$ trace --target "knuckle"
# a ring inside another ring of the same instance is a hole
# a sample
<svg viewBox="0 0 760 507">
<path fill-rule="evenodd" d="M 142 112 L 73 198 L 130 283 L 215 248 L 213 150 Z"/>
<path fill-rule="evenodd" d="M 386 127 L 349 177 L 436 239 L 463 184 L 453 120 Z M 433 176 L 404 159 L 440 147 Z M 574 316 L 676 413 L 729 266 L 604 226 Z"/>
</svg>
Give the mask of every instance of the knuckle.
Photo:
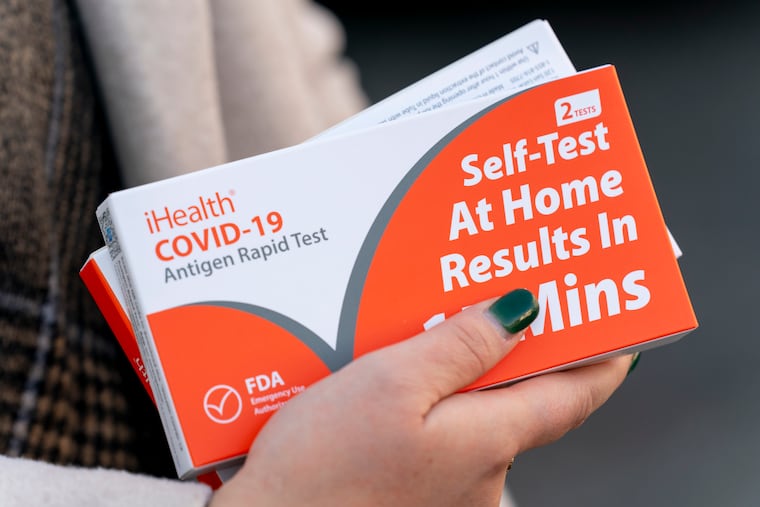
<svg viewBox="0 0 760 507">
<path fill-rule="evenodd" d="M 594 385 L 582 384 L 576 387 L 572 396 L 567 399 L 568 409 L 567 419 L 569 424 L 569 430 L 575 429 L 583 425 L 602 403 L 606 400 L 607 396 L 603 390 Z"/>
<path fill-rule="evenodd" d="M 577 387 L 564 396 L 553 399 L 547 403 L 547 399 L 540 401 L 533 399 L 523 400 L 528 409 L 534 411 L 535 416 L 532 420 L 542 422 L 539 426 L 543 429 L 538 431 L 536 444 L 543 445 L 556 441 L 569 432 L 579 427 L 586 421 L 595 408 L 594 397 L 590 390 L 582 387 Z"/>
<path fill-rule="evenodd" d="M 575 429 L 581 426 L 593 412 L 596 406 L 596 397 L 593 389 L 591 389 L 584 387 L 579 387 L 574 397 L 575 402 L 572 407 L 572 412 L 570 418 L 570 429 Z"/>
<path fill-rule="evenodd" d="M 452 319 L 450 331 L 451 343 L 451 347 L 455 349 L 454 351 L 461 360 L 473 363 L 475 367 L 485 372 L 492 366 L 492 358 L 495 352 L 495 348 L 492 335 L 487 327 L 475 317 L 462 314 L 461 318 L 456 319 Z"/>
</svg>

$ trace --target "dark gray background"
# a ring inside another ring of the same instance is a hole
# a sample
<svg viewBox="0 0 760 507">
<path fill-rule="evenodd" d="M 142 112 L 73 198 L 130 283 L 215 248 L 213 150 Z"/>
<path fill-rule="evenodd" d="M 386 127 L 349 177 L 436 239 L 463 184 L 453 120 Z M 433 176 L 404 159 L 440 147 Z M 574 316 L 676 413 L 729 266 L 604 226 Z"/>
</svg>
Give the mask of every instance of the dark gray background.
<svg viewBox="0 0 760 507">
<path fill-rule="evenodd" d="M 677 343 L 645 352 L 635 372 L 609 402 L 580 428 L 554 444 L 519 456 L 508 480 L 519 507 L 550 506 L 578 507 L 613 506 L 760 506 L 760 346 L 753 322 L 760 314 L 755 291 L 760 273 L 756 253 L 760 244 L 757 234 L 760 132 L 760 2 L 583 3 L 541 2 L 514 3 L 473 1 L 450 4 L 414 2 L 325 2 L 343 21 L 348 35 L 348 53 L 359 66 L 365 89 L 375 102 L 537 17 L 548 19 L 577 69 L 608 63 L 616 65 L 668 226 L 685 253 L 680 262 L 701 327 Z"/>
</svg>

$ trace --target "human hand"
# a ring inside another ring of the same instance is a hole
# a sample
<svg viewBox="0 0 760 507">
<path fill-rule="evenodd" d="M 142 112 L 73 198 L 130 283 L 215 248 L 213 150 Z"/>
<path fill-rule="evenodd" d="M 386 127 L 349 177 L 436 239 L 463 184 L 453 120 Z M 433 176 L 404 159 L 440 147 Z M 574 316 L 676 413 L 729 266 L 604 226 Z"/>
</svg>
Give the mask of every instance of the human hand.
<svg viewBox="0 0 760 507">
<path fill-rule="evenodd" d="M 458 392 L 487 372 L 512 349 L 537 313 L 538 305 L 529 291 L 519 290 L 465 309 L 433 328 L 414 337 L 360 357 L 336 373 L 317 382 L 277 411 L 258 435 L 241 470 L 215 493 L 211 507 L 252 505 L 256 507 L 325 506 L 391 506 L 395 507 L 498 506 L 507 468 L 514 456 L 528 449 L 550 443 L 584 422 L 619 387 L 632 362 L 628 355 L 581 368 L 542 375 L 500 389 Z"/>
</svg>

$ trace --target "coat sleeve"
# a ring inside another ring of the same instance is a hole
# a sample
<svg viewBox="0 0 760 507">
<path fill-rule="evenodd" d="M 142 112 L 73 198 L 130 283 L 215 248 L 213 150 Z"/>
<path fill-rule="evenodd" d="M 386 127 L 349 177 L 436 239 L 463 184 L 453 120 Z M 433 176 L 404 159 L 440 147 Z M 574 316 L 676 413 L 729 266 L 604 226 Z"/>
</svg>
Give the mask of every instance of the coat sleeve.
<svg viewBox="0 0 760 507">
<path fill-rule="evenodd" d="M 90 506 L 117 507 L 143 506 L 148 507 L 203 507 L 210 501 L 212 490 L 202 483 L 166 479 L 101 468 L 87 468 L 63 466 L 25 459 L 0 456 L 0 505 L 7 507 L 37 506 L 42 507 L 86 507 Z"/>
</svg>

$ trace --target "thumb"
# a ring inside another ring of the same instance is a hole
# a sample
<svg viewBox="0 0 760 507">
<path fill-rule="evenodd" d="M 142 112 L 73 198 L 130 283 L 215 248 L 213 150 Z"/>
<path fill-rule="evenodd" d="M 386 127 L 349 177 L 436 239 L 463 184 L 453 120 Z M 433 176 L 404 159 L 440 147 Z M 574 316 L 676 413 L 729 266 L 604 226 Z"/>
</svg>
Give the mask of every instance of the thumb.
<svg viewBox="0 0 760 507">
<path fill-rule="evenodd" d="M 403 372 L 410 384 L 425 389 L 422 395 L 431 397 L 428 402 L 433 403 L 465 387 L 476 380 L 497 364 L 518 342 L 524 331 L 536 317 L 539 309 L 537 301 L 533 294 L 525 289 L 516 289 L 502 296 L 472 306 L 452 316 L 431 329 L 387 349 L 395 370 Z"/>
</svg>

